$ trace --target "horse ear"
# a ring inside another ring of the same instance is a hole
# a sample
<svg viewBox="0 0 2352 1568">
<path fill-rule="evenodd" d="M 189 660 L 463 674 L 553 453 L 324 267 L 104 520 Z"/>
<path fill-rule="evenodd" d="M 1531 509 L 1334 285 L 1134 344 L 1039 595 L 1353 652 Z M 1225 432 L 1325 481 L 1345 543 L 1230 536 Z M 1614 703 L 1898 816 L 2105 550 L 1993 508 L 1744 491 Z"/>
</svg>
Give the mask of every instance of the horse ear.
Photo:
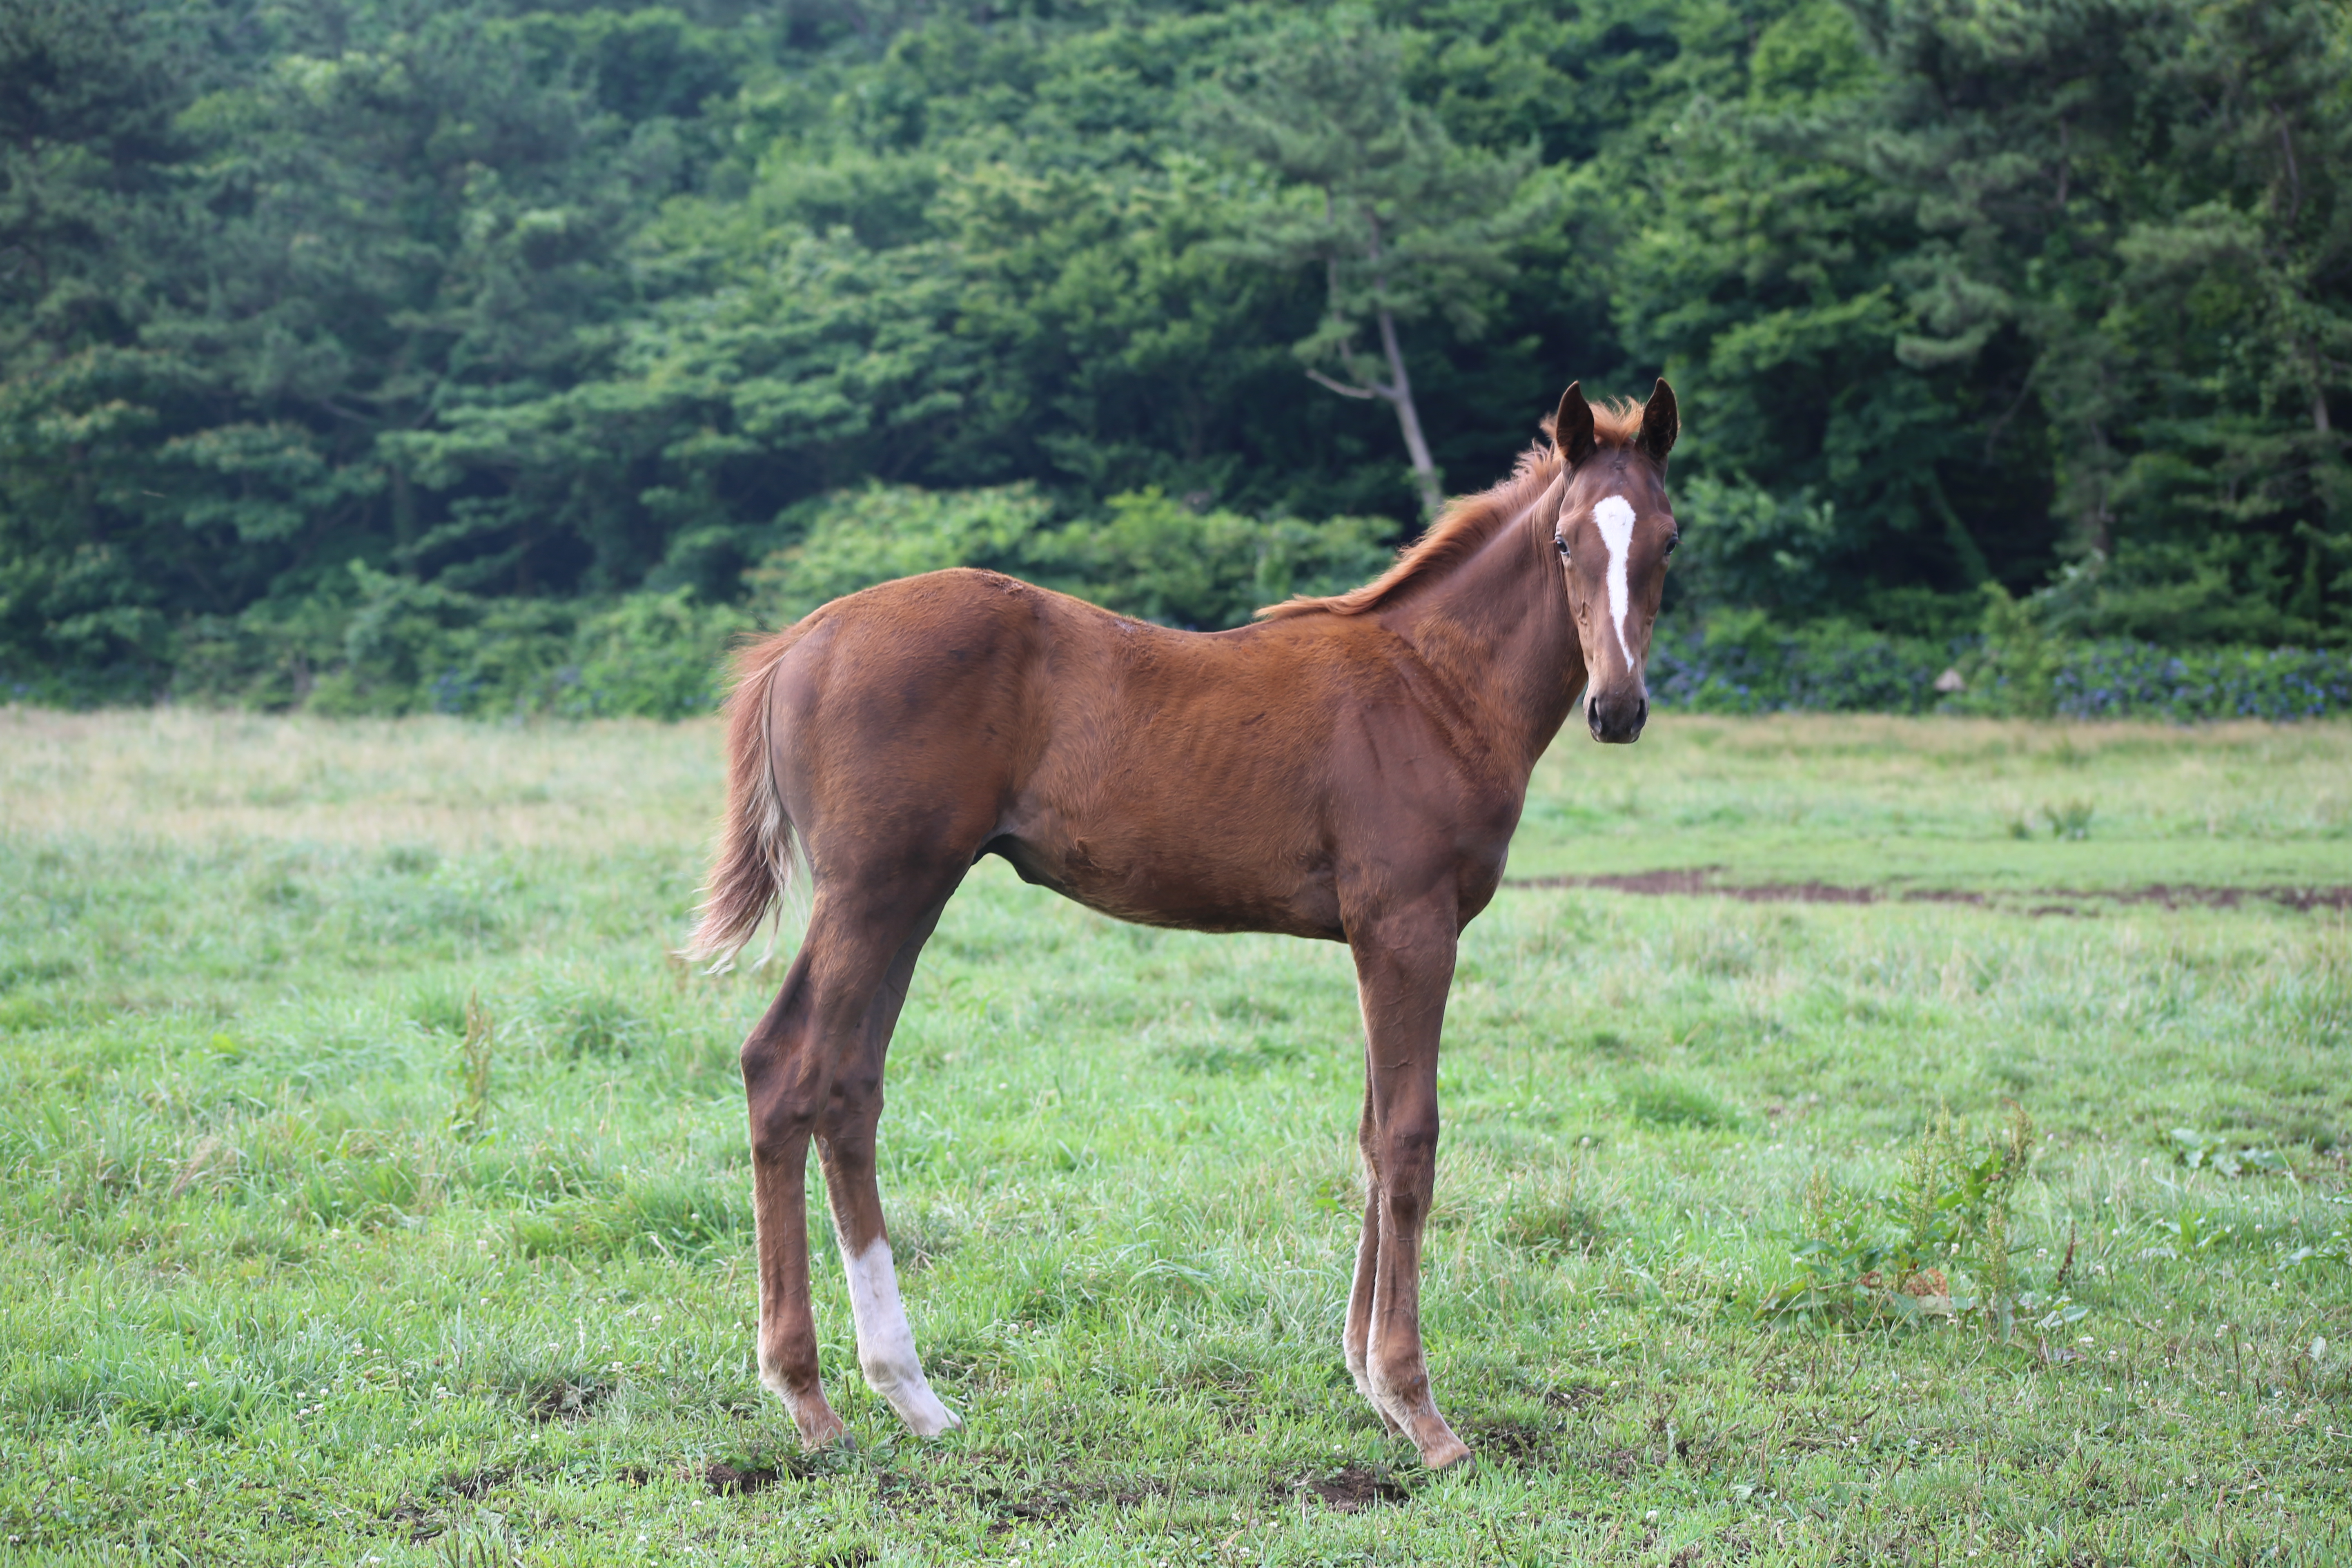
<svg viewBox="0 0 2352 1568">
<path fill-rule="evenodd" d="M 1666 381 L 1660 377 L 1645 406 L 1637 442 L 1639 448 L 1663 468 L 1679 431 L 1678 409 L 1674 393 Z"/>
<path fill-rule="evenodd" d="M 1592 453 L 1596 445 L 1594 416 L 1590 405 L 1580 391 L 1580 382 L 1575 382 L 1565 390 L 1554 420 L 1553 432 L 1554 446 L 1570 468 L 1579 465 Z"/>
</svg>

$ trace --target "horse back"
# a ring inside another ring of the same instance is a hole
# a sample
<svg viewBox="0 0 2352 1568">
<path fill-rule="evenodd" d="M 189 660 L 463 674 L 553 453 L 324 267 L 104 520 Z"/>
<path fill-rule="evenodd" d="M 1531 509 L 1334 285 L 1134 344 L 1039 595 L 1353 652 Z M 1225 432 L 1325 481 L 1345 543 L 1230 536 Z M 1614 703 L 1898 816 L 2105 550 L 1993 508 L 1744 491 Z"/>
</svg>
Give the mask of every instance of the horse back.
<svg viewBox="0 0 2352 1568">
<path fill-rule="evenodd" d="M 1464 875 L 1465 897 L 1483 906 L 1517 816 L 1517 792 L 1496 790 L 1421 695 L 1393 638 L 1370 621 L 1301 616 L 1209 635 L 1145 624 L 993 573 L 960 569 L 883 584 L 816 611 L 776 668 L 780 782 L 823 883 L 829 859 L 1003 856 L 1023 876 L 1121 919 L 1207 930 L 1266 930 L 1340 938 L 1350 870 L 1408 879 Z"/>
</svg>

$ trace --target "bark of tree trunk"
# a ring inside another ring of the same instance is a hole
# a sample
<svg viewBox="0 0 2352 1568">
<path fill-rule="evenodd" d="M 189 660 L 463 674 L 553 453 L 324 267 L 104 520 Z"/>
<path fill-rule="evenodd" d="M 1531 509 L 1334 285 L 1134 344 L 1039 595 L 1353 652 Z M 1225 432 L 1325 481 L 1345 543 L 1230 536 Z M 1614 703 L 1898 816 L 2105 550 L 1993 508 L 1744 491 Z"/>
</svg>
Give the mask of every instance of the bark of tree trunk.
<svg viewBox="0 0 2352 1568">
<path fill-rule="evenodd" d="M 1945 526 L 1948 540 L 1964 576 L 1974 585 L 1993 580 L 1993 574 L 1985 555 L 1952 504 L 1938 475 L 1930 465 L 1925 471 L 1929 497 Z"/>
<path fill-rule="evenodd" d="M 1310 366 L 1306 374 L 1319 384 L 1348 397 L 1361 399 L 1380 398 L 1390 403 L 1397 416 L 1426 521 L 1434 520 L 1444 505 L 1439 477 L 1420 423 L 1392 313 L 1387 303 L 1387 277 L 1377 214 L 1366 212 L 1370 231 L 1364 257 L 1373 267 L 1378 303 L 1374 310 L 1390 380 L 1385 383 L 1369 376 L 1363 385 L 1344 382 Z M 1353 353 L 1348 343 L 1353 334 L 1341 306 L 1338 257 L 1326 253 L 1328 299 L 1333 320 L 1340 327 L 1343 360 Z M 1334 210 L 1329 191 L 1324 192 L 1327 222 Z"/>
<path fill-rule="evenodd" d="M 1423 505 L 1425 519 L 1434 519 L 1444 504 L 1438 475 L 1422 429 L 1391 314 L 1385 305 L 1377 311 L 1382 346 L 1390 372 L 1390 387 L 1385 394 L 1396 411 Z"/>
<path fill-rule="evenodd" d="M 1424 521 L 1433 521 L 1441 510 L 1443 500 L 1436 470 L 1422 430 L 1391 311 L 1387 302 L 1388 279 L 1377 211 L 1369 211 L 1369 258 L 1373 265 L 1379 301 L 1377 315 L 1383 353 L 1390 371 L 1390 384 L 1382 392 L 1395 409 L 1423 504 Z"/>
<path fill-rule="evenodd" d="M 396 549 L 404 552 L 415 544 L 416 538 L 416 510 L 411 479 L 403 468 L 395 463 L 389 469 L 392 519 Z"/>
</svg>

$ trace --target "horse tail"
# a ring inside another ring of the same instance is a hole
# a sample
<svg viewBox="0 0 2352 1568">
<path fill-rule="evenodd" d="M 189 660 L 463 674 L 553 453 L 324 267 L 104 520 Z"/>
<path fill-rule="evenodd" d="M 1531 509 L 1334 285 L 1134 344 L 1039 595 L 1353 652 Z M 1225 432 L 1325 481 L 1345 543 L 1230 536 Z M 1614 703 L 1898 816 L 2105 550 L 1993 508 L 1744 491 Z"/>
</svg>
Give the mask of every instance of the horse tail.
<svg viewBox="0 0 2352 1568">
<path fill-rule="evenodd" d="M 696 928 L 682 953 L 692 960 L 712 960 L 714 972 L 724 970 L 791 885 L 795 835 L 778 788 L 772 749 L 771 691 L 776 668 L 799 635 L 796 627 L 741 647 L 733 661 L 733 681 L 726 704 L 729 780 L 721 841 L 708 879 Z"/>
</svg>

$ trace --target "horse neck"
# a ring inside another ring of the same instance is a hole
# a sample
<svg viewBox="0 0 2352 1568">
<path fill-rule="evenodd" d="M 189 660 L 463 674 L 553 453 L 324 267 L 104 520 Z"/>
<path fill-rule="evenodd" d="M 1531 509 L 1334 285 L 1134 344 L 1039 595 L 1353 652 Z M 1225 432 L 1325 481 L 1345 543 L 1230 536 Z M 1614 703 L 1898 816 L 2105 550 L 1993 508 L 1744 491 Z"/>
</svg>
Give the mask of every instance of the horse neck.
<svg viewBox="0 0 2352 1568">
<path fill-rule="evenodd" d="M 1523 782 L 1571 710 L 1586 679 L 1583 656 L 1546 517 L 1540 499 L 1497 528 L 1481 546 L 1450 570 L 1407 593 L 1382 618 L 1447 686 L 1457 704 L 1475 718 L 1495 756 Z"/>
</svg>

